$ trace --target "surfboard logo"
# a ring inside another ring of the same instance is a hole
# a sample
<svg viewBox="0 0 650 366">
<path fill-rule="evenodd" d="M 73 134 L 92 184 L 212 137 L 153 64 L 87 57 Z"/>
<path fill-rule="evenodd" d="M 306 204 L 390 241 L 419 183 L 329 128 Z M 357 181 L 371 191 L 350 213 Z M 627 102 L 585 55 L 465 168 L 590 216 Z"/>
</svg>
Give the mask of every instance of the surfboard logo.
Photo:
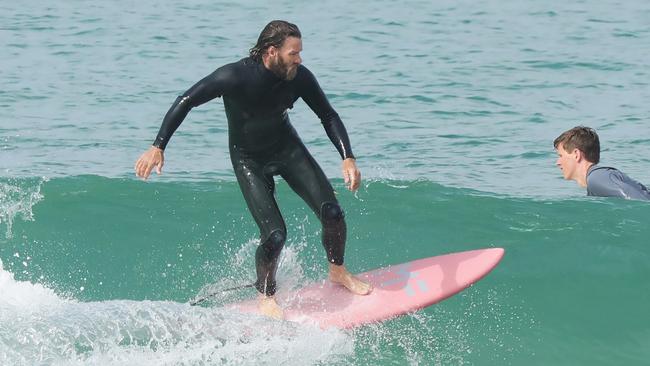
<svg viewBox="0 0 650 366">
<path fill-rule="evenodd" d="M 391 275 L 392 278 L 384 280 L 380 283 L 379 287 L 386 287 L 403 286 L 403 290 L 409 298 L 415 296 L 419 292 L 425 294 L 429 292 L 429 288 L 424 280 L 417 278 L 418 274 L 419 273 L 410 271 L 410 263 L 396 266 L 382 273 L 380 277 L 385 277 L 382 275 L 386 274 Z"/>
</svg>

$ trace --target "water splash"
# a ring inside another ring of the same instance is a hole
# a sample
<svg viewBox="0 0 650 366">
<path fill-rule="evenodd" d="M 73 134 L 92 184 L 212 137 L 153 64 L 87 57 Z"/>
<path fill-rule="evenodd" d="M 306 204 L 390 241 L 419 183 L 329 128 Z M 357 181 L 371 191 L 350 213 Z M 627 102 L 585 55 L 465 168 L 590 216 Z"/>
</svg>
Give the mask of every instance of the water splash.
<svg viewBox="0 0 650 366">
<path fill-rule="evenodd" d="M 0 263 L 0 337 L 0 360 L 3 364 L 22 365 L 41 364 L 64 365 L 100 364 L 105 365 L 214 365 L 271 365 L 280 364 L 293 365 L 318 364 L 331 359 L 342 359 L 354 351 L 349 334 L 336 330 L 322 330 L 315 327 L 286 322 L 279 322 L 256 316 L 245 315 L 223 307 L 192 307 L 185 303 L 162 301 L 142 301 L 120 300 L 85 302 L 60 297 L 51 290 L 40 285 L 16 280 L 10 272 L 5 271 Z"/>
<path fill-rule="evenodd" d="M 20 217 L 26 221 L 34 221 L 32 207 L 42 199 L 43 195 L 40 193 L 42 184 L 46 179 L 39 179 L 35 185 L 29 185 L 33 180 L 23 181 L 26 184 L 18 184 L 10 180 L 9 182 L 0 182 L 0 225 L 4 223 L 6 226 L 6 238 L 9 239 L 13 236 L 12 231 L 13 223 L 16 217 Z"/>
</svg>

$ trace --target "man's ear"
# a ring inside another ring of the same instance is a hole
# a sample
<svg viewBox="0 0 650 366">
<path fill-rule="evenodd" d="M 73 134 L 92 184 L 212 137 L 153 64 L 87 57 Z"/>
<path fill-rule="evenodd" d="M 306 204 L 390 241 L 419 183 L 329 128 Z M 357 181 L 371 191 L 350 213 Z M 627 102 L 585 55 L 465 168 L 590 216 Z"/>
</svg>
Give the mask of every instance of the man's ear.
<svg viewBox="0 0 650 366">
<path fill-rule="evenodd" d="M 275 57 L 277 54 L 278 50 L 275 46 L 271 46 L 267 48 L 267 54 L 272 57 Z"/>
<path fill-rule="evenodd" d="M 577 162 L 582 162 L 580 161 L 584 160 L 584 153 L 580 150 L 576 148 L 577 149 L 574 149 L 573 153 Z"/>
</svg>

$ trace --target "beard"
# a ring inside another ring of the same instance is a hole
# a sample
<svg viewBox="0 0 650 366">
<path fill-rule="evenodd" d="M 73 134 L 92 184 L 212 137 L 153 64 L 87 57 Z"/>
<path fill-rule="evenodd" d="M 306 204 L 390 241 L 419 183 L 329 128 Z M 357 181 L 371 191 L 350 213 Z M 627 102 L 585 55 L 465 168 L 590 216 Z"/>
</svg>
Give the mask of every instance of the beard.
<svg viewBox="0 0 650 366">
<path fill-rule="evenodd" d="M 294 79 L 297 73 L 297 65 L 290 65 L 284 62 L 281 57 L 278 56 L 276 60 L 270 64 L 270 69 L 278 78 L 289 81 Z"/>
</svg>

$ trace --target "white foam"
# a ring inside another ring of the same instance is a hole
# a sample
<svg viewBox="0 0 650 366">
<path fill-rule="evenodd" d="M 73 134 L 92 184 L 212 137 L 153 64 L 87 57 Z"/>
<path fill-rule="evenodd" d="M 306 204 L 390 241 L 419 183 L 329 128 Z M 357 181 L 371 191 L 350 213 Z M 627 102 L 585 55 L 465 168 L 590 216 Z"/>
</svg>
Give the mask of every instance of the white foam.
<svg viewBox="0 0 650 366">
<path fill-rule="evenodd" d="M 206 365 L 210 364 L 229 365 L 294 365 L 315 364 L 354 353 L 353 343 L 349 334 L 336 330 L 322 330 L 316 327 L 272 320 L 252 315 L 246 315 L 221 307 L 204 308 L 176 302 L 115 300 L 95 302 L 82 302 L 61 298 L 53 291 L 39 284 L 15 280 L 13 274 L 3 269 L 0 262 L 0 364 L 15 365 L 49 364 L 56 365 Z"/>
<path fill-rule="evenodd" d="M 14 309 L 20 313 L 39 312 L 45 307 L 51 307 L 60 303 L 64 300 L 57 296 L 54 291 L 41 285 L 23 281 L 16 281 L 13 274 L 4 270 L 2 261 L 0 259 L 0 307 L 3 311 L 0 314 L 0 319 L 4 318 L 6 309 Z"/>
</svg>

